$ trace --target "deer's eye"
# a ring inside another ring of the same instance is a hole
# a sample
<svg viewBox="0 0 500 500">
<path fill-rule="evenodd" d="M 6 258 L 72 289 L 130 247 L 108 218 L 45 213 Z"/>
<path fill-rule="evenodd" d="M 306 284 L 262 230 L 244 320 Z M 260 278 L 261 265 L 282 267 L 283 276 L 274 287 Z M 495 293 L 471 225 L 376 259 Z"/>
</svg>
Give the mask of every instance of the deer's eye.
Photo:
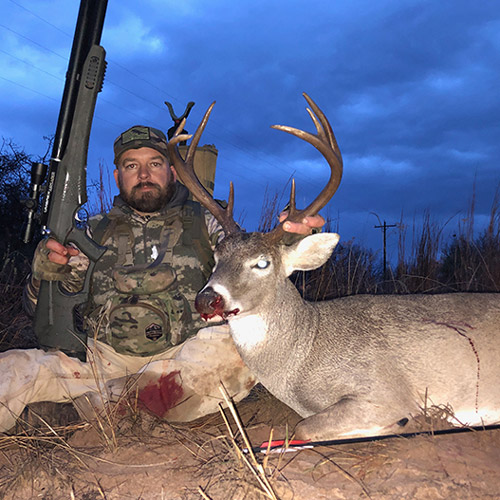
<svg viewBox="0 0 500 500">
<path fill-rule="evenodd" d="M 270 265 L 270 261 L 265 259 L 259 259 L 255 265 L 254 268 L 262 269 L 266 269 Z"/>
</svg>

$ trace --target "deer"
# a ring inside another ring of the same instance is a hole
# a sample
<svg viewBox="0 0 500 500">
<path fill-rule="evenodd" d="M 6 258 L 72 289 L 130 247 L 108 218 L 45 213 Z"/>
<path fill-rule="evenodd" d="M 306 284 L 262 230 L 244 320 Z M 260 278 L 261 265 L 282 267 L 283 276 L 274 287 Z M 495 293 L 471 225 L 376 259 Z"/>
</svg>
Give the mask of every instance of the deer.
<svg viewBox="0 0 500 500">
<path fill-rule="evenodd" d="M 176 133 L 169 143 L 169 156 L 178 176 L 196 198 L 222 225 L 225 235 L 215 248 L 215 266 L 207 283 L 196 296 L 195 307 L 204 319 L 219 317 L 227 321 L 238 352 L 257 379 L 271 394 L 294 410 L 302 418 L 294 429 L 295 438 L 305 440 L 322 440 L 399 434 L 410 419 L 432 405 L 447 408 L 449 425 L 478 426 L 497 424 L 500 420 L 500 293 L 460 293 L 400 295 L 354 295 L 326 301 L 310 302 L 303 299 L 289 278 L 293 271 L 308 271 L 319 267 L 328 260 L 339 240 L 339 234 L 322 232 L 295 239 L 283 230 L 284 220 L 269 233 L 243 232 L 233 218 L 234 189 L 231 181 L 227 207 L 223 208 L 203 187 L 193 170 L 193 159 L 197 145 L 215 103 L 207 111 L 193 137 L 185 160 L 178 154 L 177 143 L 192 137 Z M 343 167 L 342 157 L 330 123 L 314 101 L 304 93 L 308 106 L 307 110 L 316 128 L 316 134 L 276 124 L 272 128 L 287 132 L 311 144 L 322 154 L 330 167 L 330 178 L 318 196 L 304 210 L 295 207 L 295 182 L 292 183 L 287 220 L 296 222 L 319 212 L 330 200 L 340 185 Z"/>
</svg>

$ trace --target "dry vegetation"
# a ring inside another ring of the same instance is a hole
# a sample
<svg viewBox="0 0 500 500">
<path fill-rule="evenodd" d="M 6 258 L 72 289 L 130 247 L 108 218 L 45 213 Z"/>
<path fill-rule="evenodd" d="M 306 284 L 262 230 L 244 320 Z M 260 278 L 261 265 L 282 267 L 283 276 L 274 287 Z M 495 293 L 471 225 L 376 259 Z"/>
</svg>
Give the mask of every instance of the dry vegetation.
<svg viewBox="0 0 500 500">
<path fill-rule="evenodd" d="M 283 422 L 296 423 L 297 416 L 265 392 L 238 404 L 239 415 L 226 409 L 224 414 L 208 416 L 190 424 L 170 425 L 141 413 L 113 413 L 100 420 L 55 426 L 42 416 L 30 415 L 14 435 L 0 436 L 0 497 L 6 500 L 68 500 L 200 500 L 237 500 L 388 499 L 496 499 L 500 480 L 500 431 L 474 432 L 452 436 L 422 436 L 410 439 L 399 438 L 375 442 L 320 447 L 298 453 L 248 454 L 249 442 L 260 443 L 274 436 L 283 438 L 287 432 Z"/>
<path fill-rule="evenodd" d="M 384 277 L 383 266 L 380 257 L 371 250 L 360 247 L 352 242 L 339 243 L 328 262 L 322 268 L 306 273 L 297 273 L 294 279 L 299 291 L 310 300 L 326 300 L 344 296 L 364 293 L 377 294 L 383 293 L 394 294 L 463 292 L 500 292 L 500 201 L 497 194 L 492 205 L 488 227 L 478 235 L 474 232 L 474 200 L 466 217 L 457 228 L 450 241 L 444 241 L 443 234 L 445 225 L 434 221 L 429 213 L 424 214 L 422 225 L 414 223 L 413 227 L 420 227 L 420 233 L 413 232 L 410 246 L 408 246 L 407 227 L 402 220 L 398 225 L 398 253 L 397 264 L 392 268 L 389 264 Z"/>
<path fill-rule="evenodd" d="M 101 499 L 241 499 L 418 498 L 496 498 L 500 473 L 500 431 L 488 431 L 454 437 L 403 439 L 349 446 L 345 445 L 295 453 L 253 457 L 243 452 L 248 434 L 254 445 L 267 439 L 271 428 L 281 438 L 288 432 L 284 423 L 295 424 L 297 416 L 266 393 L 256 391 L 251 398 L 238 406 L 240 418 L 226 410 L 225 416 L 213 415 L 189 425 L 170 425 L 129 409 L 125 415 L 110 411 L 91 422 L 82 422 L 70 408 L 34 406 L 24 414 L 13 434 L 0 436 L 0 497 L 7 499 L 23 498 L 96 500 Z M 380 259 L 375 253 L 349 242 L 340 245 L 322 269 L 293 276 L 297 287 L 307 299 L 321 300 L 360 293 L 436 293 L 460 291 L 498 291 L 500 284 L 500 230 L 499 201 L 497 197 L 493 203 L 489 227 L 476 236 L 473 225 L 474 204 L 452 240 L 443 242 L 442 227 L 425 214 L 421 234 L 413 235 L 410 247 L 404 225 L 400 224 L 400 255 L 397 265 L 384 276 Z M 0 350 L 36 346 L 28 319 L 21 310 L 22 285 L 29 270 L 29 262 L 18 253 L 3 255 L 0 270 Z M 264 206 L 262 229 L 270 229 L 276 219 L 277 199 Z"/>
</svg>

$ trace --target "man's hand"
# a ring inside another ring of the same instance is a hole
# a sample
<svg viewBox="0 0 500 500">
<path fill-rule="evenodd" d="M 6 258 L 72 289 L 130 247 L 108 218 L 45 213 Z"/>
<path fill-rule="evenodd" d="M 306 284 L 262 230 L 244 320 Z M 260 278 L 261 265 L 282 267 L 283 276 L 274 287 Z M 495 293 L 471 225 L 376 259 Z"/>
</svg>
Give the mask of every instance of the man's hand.
<svg viewBox="0 0 500 500">
<path fill-rule="evenodd" d="M 38 280 L 55 281 L 62 281 L 68 278 L 72 268 L 67 264 L 70 258 L 79 254 L 79 250 L 71 246 L 65 246 L 51 238 L 43 240 L 38 244 L 33 261 L 32 267 L 33 273 L 33 277 Z"/>
<path fill-rule="evenodd" d="M 284 222 L 283 229 L 288 232 L 293 233 L 304 235 L 312 234 L 313 229 L 319 229 L 323 227 L 325 223 L 324 219 L 320 214 L 306 217 L 300 222 Z M 280 223 L 287 218 L 289 212 L 283 211 L 279 216 Z"/>
<path fill-rule="evenodd" d="M 71 256 L 75 256 L 80 253 L 78 249 L 71 245 L 65 246 L 61 244 L 52 238 L 47 238 L 45 247 L 49 250 L 48 255 L 48 259 L 52 262 L 58 264 L 66 265 L 68 262 Z"/>
</svg>

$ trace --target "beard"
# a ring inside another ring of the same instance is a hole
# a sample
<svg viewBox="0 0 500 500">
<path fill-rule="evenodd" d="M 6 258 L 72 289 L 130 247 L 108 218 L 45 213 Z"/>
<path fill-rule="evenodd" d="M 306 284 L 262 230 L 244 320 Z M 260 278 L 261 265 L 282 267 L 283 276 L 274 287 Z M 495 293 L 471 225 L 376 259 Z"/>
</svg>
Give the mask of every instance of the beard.
<svg viewBox="0 0 500 500">
<path fill-rule="evenodd" d="M 140 212 L 149 213 L 157 212 L 164 208 L 172 198 L 175 192 L 175 182 L 169 182 L 166 186 L 162 188 L 157 184 L 149 182 L 141 182 L 132 188 L 129 192 L 125 192 L 120 183 L 120 194 L 122 199 L 130 206 L 134 209 Z M 149 191 L 141 193 L 139 190 L 144 187 L 154 188 Z"/>
</svg>

